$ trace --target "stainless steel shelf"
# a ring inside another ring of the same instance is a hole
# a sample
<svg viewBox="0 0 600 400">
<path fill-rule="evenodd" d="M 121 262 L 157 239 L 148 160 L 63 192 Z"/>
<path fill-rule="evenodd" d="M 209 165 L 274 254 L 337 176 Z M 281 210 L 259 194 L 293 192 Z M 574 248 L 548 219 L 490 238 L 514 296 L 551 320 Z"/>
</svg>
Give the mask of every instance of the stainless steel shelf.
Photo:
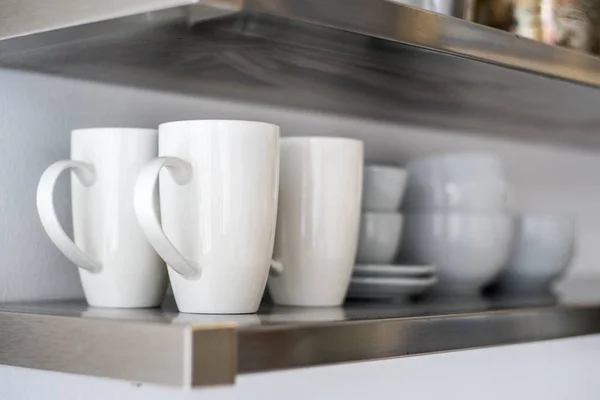
<svg viewBox="0 0 600 400">
<path fill-rule="evenodd" d="M 264 305 L 258 314 L 231 316 L 178 314 L 171 299 L 159 310 L 118 310 L 90 308 L 81 302 L 0 305 L 0 364 L 144 382 L 190 387 L 234 383 L 237 374 L 423 354 L 543 340 L 600 333 L 600 302 L 561 302 L 553 297 L 532 299 L 509 299 L 457 301 L 426 299 L 416 304 L 349 304 L 342 308 L 303 309 Z"/>
<path fill-rule="evenodd" d="M 522 139 L 574 145 L 583 148 L 600 145 L 600 119 L 595 106 L 600 100 L 600 58 L 591 55 L 530 40 L 461 19 L 432 13 L 383 0 L 213 0 L 137 0 L 129 2 L 116 2 L 60 0 L 52 3 L 52 13 L 42 0 L 0 2 L 0 40 L 0 66 L 148 88 L 313 110 L 416 125 L 486 134 L 497 134 Z"/>
<path fill-rule="evenodd" d="M 0 4 L 0 40 L 14 39 L 41 33 L 38 37 L 42 38 L 50 32 L 63 28 L 84 26 L 96 22 L 122 20 L 137 15 L 137 23 L 146 18 L 148 27 L 165 20 L 159 11 L 180 8 L 191 23 L 235 13 L 248 13 L 269 15 L 328 28 L 425 48 L 571 80 L 596 85 L 600 84 L 600 59 L 586 54 L 525 39 L 512 34 L 463 20 L 467 0 L 456 0 L 456 16 L 452 17 L 402 5 L 399 1 L 377 0 L 332 0 L 325 2 L 314 0 L 136 0 L 125 2 L 107 2 L 100 0 L 91 0 L 84 3 L 74 0 L 60 0 L 49 3 L 43 0 L 31 0 L 26 2 L 6 1 Z M 107 25 L 104 31 L 101 25 L 96 25 L 95 33 L 111 33 L 115 25 Z M 81 40 L 80 36 L 69 36 L 67 30 L 58 40 Z M 27 47 L 28 42 L 22 40 L 23 48 Z"/>
</svg>

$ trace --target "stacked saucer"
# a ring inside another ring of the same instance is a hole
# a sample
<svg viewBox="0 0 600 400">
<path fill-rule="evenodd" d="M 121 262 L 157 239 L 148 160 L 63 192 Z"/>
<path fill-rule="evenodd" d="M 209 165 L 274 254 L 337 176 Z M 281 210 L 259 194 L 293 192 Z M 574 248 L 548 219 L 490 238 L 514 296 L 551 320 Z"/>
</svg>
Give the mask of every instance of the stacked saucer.
<svg viewBox="0 0 600 400">
<path fill-rule="evenodd" d="M 421 293 L 436 284 L 435 267 L 427 265 L 411 266 L 399 265 L 396 261 L 402 238 L 403 217 L 399 210 L 406 186 L 407 172 L 403 169 L 391 166 L 371 165 L 364 168 L 361 226 L 356 263 L 347 297 L 353 299 L 392 300 L 402 300 Z"/>
</svg>

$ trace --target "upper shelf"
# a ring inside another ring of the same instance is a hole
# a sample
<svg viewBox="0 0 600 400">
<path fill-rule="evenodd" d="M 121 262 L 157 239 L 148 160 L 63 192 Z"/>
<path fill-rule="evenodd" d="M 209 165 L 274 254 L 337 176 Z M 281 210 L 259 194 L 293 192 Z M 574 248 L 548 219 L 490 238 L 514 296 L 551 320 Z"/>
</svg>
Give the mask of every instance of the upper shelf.
<svg viewBox="0 0 600 400">
<path fill-rule="evenodd" d="M 96 22 L 121 20 L 122 25 L 145 20 L 147 26 L 163 23 L 165 16 L 155 11 L 179 8 L 183 11 L 180 15 L 193 22 L 241 12 L 265 14 L 334 29 L 416 46 L 556 77 L 593 85 L 600 85 L 600 58 L 583 53 L 524 39 L 519 36 L 453 17 L 427 11 L 400 4 L 395 0 L 332 0 L 325 2 L 314 0 L 135 0 L 121 2 L 61 0 L 52 2 L 35 0 L 24 2 L 3 2 L 0 6 L 0 41 L 18 38 L 43 33 L 51 40 L 49 32 L 71 27 L 83 26 Z M 84 38 L 64 33 L 53 37 L 60 41 Z M 18 48 L 27 49 L 32 42 L 20 41 L 20 45 L 0 48 L 4 50 Z M 104 30 L 100 25 L 93 30 L 93 34 L 114 32 L 106 24 Z M 122 20 L 132 16 L 139 17 L 130 21 Z M 465 6 L 455 6 L 455 10 L 463 10 Z"/>
<path fill-rule="evenodd" d="M 595 105 L 600 99 L 600 58 L 585 53 L 544 44 L 458 18 L 429 12 L 383 0 L 210 0 L 200 2 L 176 0 L 140 0 L 120 2 L 62 0 L 49 5 L 43 0 L 23 2 L 4 2 L 0 4 L 0 53 L 0 65 L 4 66 L 149 88 L 262 102 L 413 124 L 562 142 L 584 147 L 600 144 L 600 120 Z"/>
</svg>

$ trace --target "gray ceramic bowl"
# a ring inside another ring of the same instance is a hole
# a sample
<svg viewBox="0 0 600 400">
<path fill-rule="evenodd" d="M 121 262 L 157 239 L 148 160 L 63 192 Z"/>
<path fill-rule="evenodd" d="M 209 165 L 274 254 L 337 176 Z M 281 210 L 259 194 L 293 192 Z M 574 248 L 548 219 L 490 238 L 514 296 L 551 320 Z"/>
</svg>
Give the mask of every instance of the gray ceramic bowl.
<svg viewBox="0 0 600 400">
<path fill-rule="evenodd" d="M 573 258 L 575 243 L 575 221 L 572 216 L 562 215 L 522 214 L 515 218 L 513 242 L 508 260 L 497 282 L 498 287 L 504 291 L 525 292 L 536 292 L 548 290 L 551 283 L 563 274 Z"/>
<path fill-rule="evenodd" d="M 505 264 L 509 253 L 512 235 L 512 217 L 506 213 L 480 214 L 436 212 L 432 213 L 406 214 L 401 257 L 409 262 L 435 265 L 440 282 L 436 290 L 450 294 L 467 295 L 474 295 L 495 278 Z"/>
<path fill-rule="evenodd" d="M 389 264 L 393 262 L 397 254 L 401 242 L 403 218 L 400 213 L 384 213 L 366 212 L 361 217 L 361 223 L 357 257 L 357 264 Z"/>
<path fill-rule="evenodd" d="M 368 211 L 391 212 L 398 211 L 404 194 L 407 178 L 407 174 L 406 170 L 396 167 L 373 165 L 369 165 L 364 167 L 363 184 L 363 190 L 362 209 Z"/>
</svg>

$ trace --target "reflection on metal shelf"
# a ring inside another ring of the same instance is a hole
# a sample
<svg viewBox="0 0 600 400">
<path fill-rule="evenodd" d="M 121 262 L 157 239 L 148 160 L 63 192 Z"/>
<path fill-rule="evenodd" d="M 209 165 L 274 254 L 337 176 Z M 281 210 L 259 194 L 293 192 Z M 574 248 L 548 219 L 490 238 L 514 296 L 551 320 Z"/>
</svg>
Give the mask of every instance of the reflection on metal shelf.
<svg viewBox="0 0 600 400">
<path fill-rule="evenodd" d="M 518 299 L 437 300 L 429 299 L 410 305 L 366 303 L 350 303 L 342 308 L 326 308 L 306 309 L 264 305 L 257 315 L 198 315 L 177 313 L 171 298 L 161 309 L 136 310 L 94 309 L 80 302 L 0 305 L 0 364 L 186 387 L 233 383 L 237 374 L 394 357 L 526 342 L 600 333 L 600 302 L 582 304 L 561 302 L 553 297 Z"/>
</svg>

